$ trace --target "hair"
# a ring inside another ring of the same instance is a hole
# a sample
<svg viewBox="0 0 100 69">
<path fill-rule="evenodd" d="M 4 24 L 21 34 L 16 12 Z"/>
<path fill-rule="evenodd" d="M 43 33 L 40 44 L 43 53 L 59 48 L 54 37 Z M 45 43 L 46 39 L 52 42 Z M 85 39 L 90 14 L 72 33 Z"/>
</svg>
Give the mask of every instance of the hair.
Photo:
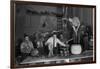
<svg viewBox="0 0 100 69">
<path fill-rule="evenodd" d="M 24 36 L 24 38 L 29 36 L 25 33 Z"/>
</svg>

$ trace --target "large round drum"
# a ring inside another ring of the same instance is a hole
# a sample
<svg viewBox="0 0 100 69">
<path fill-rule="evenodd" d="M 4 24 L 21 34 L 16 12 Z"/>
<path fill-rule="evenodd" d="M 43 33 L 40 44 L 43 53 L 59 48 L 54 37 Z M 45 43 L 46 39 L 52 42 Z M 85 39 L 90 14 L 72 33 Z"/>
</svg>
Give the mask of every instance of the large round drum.
<svg viewBox="0 0 100 69">
<path fill-rule="evenodd" d="M 82 48 L 80 44 L 73 44 L 71 47 L 71 53 L 74 54 L 81 54 L 82 50 Z"/>
<path fill-rule="evenodd" d="M 37 49 L 33 49 L 33 51 L 31 53 L 32 56 L 38 56 L 39 52 Z"/>
</svg>

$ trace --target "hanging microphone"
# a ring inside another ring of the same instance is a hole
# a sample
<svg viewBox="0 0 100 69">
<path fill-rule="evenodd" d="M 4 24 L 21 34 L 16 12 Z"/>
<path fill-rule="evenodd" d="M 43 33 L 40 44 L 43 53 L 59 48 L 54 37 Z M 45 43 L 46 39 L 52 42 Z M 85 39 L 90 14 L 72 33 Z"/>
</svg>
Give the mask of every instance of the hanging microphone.
<svg viewBox="0 0 100 69">
<path fill-rule="evenodd" d="M 72 18 L 68 18 L 64 17 L 64 18 L 61 19 L 63 20 L 67 20 L 65 21 L 73 22 Z"/>
</svg>

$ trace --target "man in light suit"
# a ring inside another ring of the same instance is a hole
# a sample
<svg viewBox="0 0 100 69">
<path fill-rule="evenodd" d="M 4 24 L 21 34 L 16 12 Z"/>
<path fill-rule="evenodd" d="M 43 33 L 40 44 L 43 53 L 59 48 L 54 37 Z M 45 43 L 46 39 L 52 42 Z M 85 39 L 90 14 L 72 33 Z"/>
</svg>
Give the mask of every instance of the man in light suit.
<svg viewBox="0 0 100 69">
<path fill-rule="evenodd" d="M 55 47 L 57 47 L 57 44 L 61 44 L 60 45 L 65 47 L 66 45 L 57 38 L 56 34 L 52 34 L 54 35 L 52 36 L 46 41 L 45 45 L 48 45 L 49 52 L 48 57 L 54 56 L 53 49 Z"/>
</svg>

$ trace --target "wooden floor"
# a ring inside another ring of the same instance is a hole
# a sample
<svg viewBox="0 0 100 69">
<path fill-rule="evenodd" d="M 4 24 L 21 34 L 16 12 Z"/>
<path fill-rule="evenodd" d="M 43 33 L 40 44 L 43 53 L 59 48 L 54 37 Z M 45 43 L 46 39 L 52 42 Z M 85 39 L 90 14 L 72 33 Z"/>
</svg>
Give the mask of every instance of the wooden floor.
<svg viewBox="0 0 100 69">
<path fill-rule="evenodd" d="M 77 59 L 84 58 L 88 58 L 93 57 L 93 53 L 92 50 L 88 50 L 90 51 L 86 51 L 79 55 L 75 55 L 65 56 L 56 56 L 48 58 L 43 57 L 45 58 L 37 57 L 29 57 L 31 56 L 28 57 L 22 62 L 19 64 L 32 64 L 39 63 L 43 62 L 48 64 L 48 63 L 52 61 L 54 62 L 57 61 L 55 62 L 59 61 L 57 62 L 61 61 L 66 62 L 70 62 L 71 59 Z"/>
</svg>

